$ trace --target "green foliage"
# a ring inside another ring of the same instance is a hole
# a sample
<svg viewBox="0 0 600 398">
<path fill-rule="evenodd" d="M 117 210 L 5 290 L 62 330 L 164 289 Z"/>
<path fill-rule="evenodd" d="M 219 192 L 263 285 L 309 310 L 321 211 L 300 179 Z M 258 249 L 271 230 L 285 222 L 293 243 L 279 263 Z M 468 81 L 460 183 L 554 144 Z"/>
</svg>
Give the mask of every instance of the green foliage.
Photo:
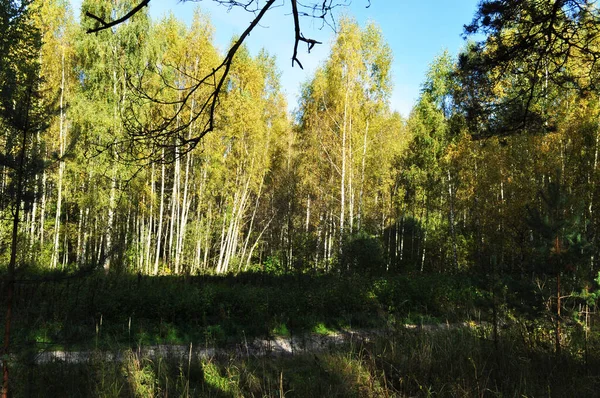
<svg viewBox="0 0 600 398">
<path fill-rule="evenodd" d="M 346 270 L 363 275 L 380 275 L 386 272 L 386 263 L 384 257 L 383 248 L 379 238 L 363 232 L 360 232 L 347 238 L 342 248 L 342 254 L 340 260 L 340 266 L 342 271 Z"/>
<path fill-rule="evenodd" d="M 554 131 L 558 120 L 557 113 L 548 109 L 548 104 L 558 105 L 567 93 L 581 98 L 587 96 L 587 90 L 593 90 L 597 83 L 595 60 L 599 52 L 596 21 L 600 12 L 596 6 L 586 0 L 570 0 L 555 2 L 485 0 L 480 3 L 472 23 L 464 27 L 467 35 L 483 34 L 483 40 L 469 46 L 466 52 L 461 56 L 460 69 L 466 78 L 463 84 L 478 92 L 468 95 L 473 101 L 465 107 L 470 119 L 478 118 L 481 122 L 477 134 L 513 134 L 523 130 L 538 132 Z M 580 38 L 578 32 L 586 32 Z"/>
<path fill-rule="evenodd" d="M 327 327 L 324 323 L 320 322 L 316 324 L 313 329 L 313 332 L 320 335 L 328 335 L 332 333 L 333 331 Z"/>
<path fill-rule="evenodd" d="M 281 264 L 280 257 L 276 256 L 272 257 L 270 256 L 264 261 L 262 265 L 257 265 L 255 266 L 259 272 L 264 272 L 270 274 L 276 275 L 280 275 L 284 272 L 284 268 Z"/>
<path fill-rule="evenodd" d="M 281 324 L 276 325 L 272 331 L 272 334 L 278 336 L 290 336 L 290 332 L 286 325 L 283 323 L 279 323 Z"/>
<path fill-rule="evenodd" d="M 576 272 L 589 254 L 590 248 L 585 236 L 585 221 L 581 220 L 580 212 L 573 210 L 579 210 L 581 204 L 569 197 L 561 183 L 561 177 L 559 173 L 553 180 L 549 181 L 546 189 L 540 192 L 540 207 L 528 209 L 529 214 L 528 223 L 534 232 L 538 234 L 539 238 L 536 242 L 539 250 L 542 264 L 551 268 L 546 271 L 552 275 L 568 272 Z"/>
</svg>

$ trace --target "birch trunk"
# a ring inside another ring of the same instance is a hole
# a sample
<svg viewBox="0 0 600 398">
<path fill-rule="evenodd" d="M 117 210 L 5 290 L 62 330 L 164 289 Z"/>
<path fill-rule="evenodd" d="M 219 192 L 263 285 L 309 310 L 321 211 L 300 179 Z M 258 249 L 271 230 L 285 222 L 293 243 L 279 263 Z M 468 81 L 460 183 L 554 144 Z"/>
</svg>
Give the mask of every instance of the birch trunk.
<svg viewBox="0 0 600 398">
<path fill-rule="evenodd" d="M 188 203 L 188 188 L 190 164 L 192 161 L 192 157 L 188 151 L 185 156 L 185 171 L 183 192 L 183 196 L 181 206 L 180 217 L 178 225 L 177 237 L 175 255 L 175 272 L 179 274 L 181 266 L 181 257 L 183 256 L 186 230 L 188 215 L 190 203 Z M 195 106 L 195 98 L 193 95 L 191 103 L 189 122 L 188 137 L 191 137 L 194 124 L 193 122 L 193 118 Z M 197 73 L 199 60 L 197 57 L 195 60 L 194 72 Z"/>
<path fill-rule="evenodd" d="M 178 217 L 179 194 L 178 190 L 179 186 L 180 162 L 178 154 L 177 148 L 175 148 L 175 162 L 173 174 L 173 183 L 171 199 L 171 212 L 169 228 L 168 250 L 168 254 L 166 260 L 169 264 L 169 268 L 171 268 L 171 263 L 174 252 L 173 241 L 176 227 L 175 223 Z M 177 270 L 174 271 L 177 273 Z"/>
<path fill-rule="evenodd" d="M 60 225 L 62 201 L 62 186 L 64 169 L 65 165 L 63 160 L 64 155 L 66 138 L 65 119 L 64 102 L 65 78 L 65 54 L 63 48 L 61 62 L 62 67 L 59 106 L 60 111 L 59 120 L 59 159 L 57 197 L 55 220 L 54 241 L 53 252 L 51 260 L 51 267 L 54 269 L 57 265 L 59 254 L 59 245 Z"/>
<path fill-rule="evenodd" d="M 354 215 L 355 205 L 354 172 L 354 162 L 353 141 L 353 137 L 352 133 L 353 127 L 353 121 L 352 114 L 350 114 L 349 119 L 349 124 L 347 141 L 348 141 L 348 163 L 349 165 L 347 173 L 348 173 L 348 185 L 349 203 L 348 210 L 349 232 L 350 234 L 354 232 Z"/>
<path fill-rule="evenodd" d="M 257 195 L 256 196 L 255 204 L 253 212 L 248 229 L 246 238 L 242 252 L 240 258 L 240 263 L 239 268 L 241 271 L 242 264 L 246 263 L 245 262 L 245 256 L 252 232 L 253 227 L 255 218 L 259 207 L 259 203 L 261 195 L 265 177 L 265 173 L 263 173 L 262 176 Z M 250 262 L 250 256 L 247 261 Z M 262 237 L 262 232 L 261 235 Z"/>
<path fill-rule="evenodd" d="M 209 204 L 208 215 L 208 220 L 205 235 L 204 257 L 203 258 L 203 269 L 206 271 L 208 268 L 208 258 L 210 250 L 210 238 L 211 234 L 210 233 L 212 225 L 212 204 Z"/>
<path fill-rule="evenodd" d="M 345 94 L 342 131 L 342 159 L 341 172 L 340 195 L 340 224 L 339 228 L 340 234 L 340 251 L 342 247 L 342 241 L 344 233 L 345 221 L 345 206 L 346 202 L 345 198 L 346 184 L 346 146 L 347 136 L 348 114 L 348 105 L 349 87 L 347 87 Z"/>
<path fill-rule="evenodd" d="M 40 247 L 43 248 L 44 246 L 44 233 L 46 209 L 46 188 L 47 176 L 45 168 L 42 173 L 42 181 L 41 185 L 42 193 L 40 207 L 40 214 L 39 233 L 39 237 Z"/>
<path fill-rule="evenodd" d="M 305 233 L 308 233 L 309 229 L 310 221 L 310 212 L 311 200 L 310 195 L 307 195 L 306 217 L 305 224 Z"/>
<path fill-rule="evenodd" d="M 363 150 L 361 162 L 361 176 L 359 192 L 358 214 L 357 216 L 358 230 L 361 230 L 362 226 L 363 202 L 364 189 L 365 173 L 366 162 L 367 146 L 367 142 L 369 127 L 369 120 L 367 117 L 365 131 L 363 139 Z"/>
<path fill-rule="evenodd" d="M 116 182 L 116 166 L 114 160 L 112 162 L 112 170 L 110 191 L 109 198 L 109 203 L 107 211 L 107 228 L 104 234 L 105 238 L 105 256 L 102 264 L 106 272 L 110 269 L 112 254 L 112 242 L 113 226 L 115 210 Z M 113 97 L 115 101 L 113 120 L 113 133 L 116 133 L 119 124 L 118 113 L 117 87 L 118 83 L 116 70 L 113 70 Z M 113 45 L 113 56 L 117 59 L 117 49 Z M 113 158 L 116 158 L 116 149 L 113 149 Z"/>
<path fill-rule="evenodd" d="M 448 189 L 450 210 L 449 213 L 449 221 L 452 241 L 453 259 L 453 265 L 455 270 L 458 270 L 457 243 L 456 240 L 455 221 L 454 204 L 454 194 L 451 179 L 450 169 L 447 170 L 447 175 Z"/>
<path fill-rule="evenodd" d="M 158 276 L 159 268 L 159 263 L 161 247 L 162 227 L 163 223 L 164 203 L 165 177 L 164 151 L 164 148 L 162 151 L 162 157 L 163 161 L 161 167 L 161 188 L 160 197 L 159 220 L 157 226 L 156 251 L 153 274 Z"/>
<path fill-rule="evenodd" d="M 225 226 L 227 222 L 227 214 L 226 209 L 222 209 L 222 222 L 221 235 L 219 249 L 219 256 L 218 261 L 216 267 L 216 273 L 218 274 L 222 273 L 222 269 L 223 259 L 225 252 Z"/>
<path fill-rule="evenodd" d="M 82 251 L 82 239 L 83 217 L 83 210 L 81 207 L 79 210 L 78 224 L 77 231 L 76 258 L 76 262 L 77 266 L 81 267 Z"/>
</svg>

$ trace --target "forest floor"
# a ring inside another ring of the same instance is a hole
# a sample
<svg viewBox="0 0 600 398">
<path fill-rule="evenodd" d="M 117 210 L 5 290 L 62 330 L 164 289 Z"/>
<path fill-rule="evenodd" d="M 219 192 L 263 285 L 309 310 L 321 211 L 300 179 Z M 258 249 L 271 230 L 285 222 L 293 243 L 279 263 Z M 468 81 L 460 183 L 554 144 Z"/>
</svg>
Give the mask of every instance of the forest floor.
<svg viewBox="0 0 600 398">
<path fill-rule="evenodd" d="M 152 358 L 170 358 L 176 360 L 180 360 L 191 357 L 203 359 L 218 358 L 241 358 L 270 356 L 274 357 L 325 352 L 344 344 L 359 346 L 394 333 L 394 329 L 361 329 L 355 330 L 330 331 L 325 333 L 305 333 L 300 335 L 274 336 L 267 338 L 256 338 L 250 341 L 245 341 L 219 346 L 212 344 L 195 345 L 191 343 L 187 345 L 177 344 L 165 344 L 137 346 L 134 351 L 141 356 Z M 120 347 L 114 350 L 87 350 L 75 351 L 61 350 L 43 351 L 36 354 L 32 361 L 38 364 L 45 364 L 57 361 L 76 364 L 88 362 L 92 359 L 121 362 L 125 359 L 126 348 Z M 447 330 L 484 328 L 488 325 L 469 322 L 460 323 L 418 324 L 406 324 L 402 326 L 406 331 L 423 332 L 434 332 Z"/>
</svg>

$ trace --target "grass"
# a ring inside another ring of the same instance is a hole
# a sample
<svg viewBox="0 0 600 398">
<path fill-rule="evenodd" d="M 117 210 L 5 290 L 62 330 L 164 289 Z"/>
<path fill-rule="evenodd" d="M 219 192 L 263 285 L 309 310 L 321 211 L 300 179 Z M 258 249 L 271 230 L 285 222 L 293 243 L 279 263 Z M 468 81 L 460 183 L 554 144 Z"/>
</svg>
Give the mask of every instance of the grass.
<svg viewBox="0 0 600 398">
<path fill-rule="evenodd" d="M 600 386 L 600 337 L 596 326 L 586 335 L 579 324 L 564 318 L 564 348 L 560 357 L 553 353 L 552 323 L 543 312 L 522 312 L 509 301 L 521 302 L 523 298 L 516 293 L 501 304 L 500 340 L 494 344 L 489 328 L 404 328 L 405 323 L 421 325 L 470 321 L 475 319 L 489 325 L 491 312 L 489 298 L 469 276 L 400 275 L 383 278 L 325 275 L 272 275 L 258 274 L 218 277 L 203 276 L 184 278 L 94 274 L 86 278 L 17 286 L 11 352 L 16 355 L 11 375 L 15 396 L 124 397 L 168 396 L 173 397 L 302 397 L 507 396 L 564 396 L 593 397 Z M 225 347 L 268 336 L 297 336 L 303 333 L 326 335 L 348 327 L 394 331 L 367 343 L 341 346 L 326 352 L 284 357 L 226 357 L 204 358 L 144 357 L 133 347 L 161 344 Z M 55 363 L 35 364 L 36 352 L 58 348 L 69 350 L 129 350 L 124 362 L 107 362 L 99 354 L 80 364 Z"/>
<path fill-rule="evenodd" d="M 335 330 L 329 328 L 322 322 L 318 322 L 314 327 L 312 331 L 314 333 L 321 335 L 329 335 L 335 332 Z"/>
<path fill-rule="evenodd" d="M 148 358 L 130 350 L 122 363 L 106 362 L 93 358 L 87 363 L 75 365 L 60 363 L 16 367 L 13 373 L 15 396 L 41 397 L 45 396 L 158 397 L 402 397 L 408 396 L 471 397 L 493 396 L 504 397 L 562 396 L 595 397 L 600 386 L 600 355 L 597 350 L 585 361 L 579 353 L 567 350 L 559 358 L 550 350 L 542 349 L 543 344 L 531 347 L 519 337 L 519 330 L 505 330 L 497 349 L 485 331 L 470 328 L 429 332 L 401 329 L 367 343 L 349 344 L 325 352 L 282 357 L 224 357 L 203 359 L 198 357 L 174 358 Z"/>
<path fill-rule="evenodd" d="M 272 334 L 276 336 L 289 337 L 291 334 L 288 328 L 285 323 L 280 323 L 272 330 Z"/>
<path fill-rule="evenodd" d="M 42 282 L 16 285 L 13 330 L 15 348 L 37 346 L 41 349 L 52 346 L 73 349 L 109 348 L 156 344 L 186 344 L 190 341 L 222 345 L 274 334 L 284 336 L 314 331 L 325 334 L 344 328 L 378 328 L 386 326 L 390 319 L 451 319 L 462 320 L 469 317 L 476 305 L 470 298 L 458 300 L 448 296 L 448 292 L 476 290 L 476 285 L 463 276 L 443 278 L 432 276 L 391 276 L 385 279 L 355 276 L 323 275 L 291 275 L 245 274 L 236 276 L 158 277 L 138 277 L 134 275 L 106 275 L 99 273 L 77 278 Z M 4 314 L 0 311 L 0 323 Z"/>
</svg>

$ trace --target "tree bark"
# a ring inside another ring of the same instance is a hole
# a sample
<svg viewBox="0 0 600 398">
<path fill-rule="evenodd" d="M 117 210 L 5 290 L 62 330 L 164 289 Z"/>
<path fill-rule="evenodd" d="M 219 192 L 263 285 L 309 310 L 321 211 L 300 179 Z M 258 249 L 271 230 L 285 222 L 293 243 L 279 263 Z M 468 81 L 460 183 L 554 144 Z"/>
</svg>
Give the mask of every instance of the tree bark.
<svg viewBox="0 0 600 398">
<path fill-rule="evenodd" d="M 161 247 L 161 240 L 163 219 L 164 207 L 164 201 L 165 179 L 165 165 L 163 161 L 161 168 L 161 188 L 160 197 L 159 220 L 157 226 L 156 248 L 156 252 L 154 264 L 154 270 L 153 274 L 158 276 L 159 268 L 159 263 Z M 162 151 L 162 157 L 164 160 L 164 148 Z"/>
<path fill-rule="evenodd" d="M 15 198 L 13 204 L 13 220 L 12 226 L 10 258 L 7 270 L 6 283 L 6 308 L 4 338 L 3 355 L 5 359 L 3 362 L 3 383 L 2 398 L 9 398 L 9 371 L 10 341 L 12 317 L 12 309 L 14 298 L 14 289 L 18 243 L 18 236 L 20 217 L 21 202 L 23 198 L 23 187 L 24 183 L 23 179 L 26 150 L 28 136 L 29 122 L 27 117 L 22 133 L 23 137 L 22 146 L 20 149 L 19 160 L 17 172 L 17 186 Z M 27 101 L 31 102 L 31 92 Z M 27 107 L 27 112 L 29 112 L 29 103 Z"/>
<path fill-rule="evenodd" d="M 62 54 L 62 61 L 61 91 L 59 103 L 60 112 L 59 119 L 59 159 L 57 197 L 55 220 L 54 241 L 51 265 L 53 269 L 57 266 L 59 254 L 59 246 L 60 224 L 62 201 L 62 188 L 64 168 L 65 166 L 63 158 L 64 156 L 66 136 L 65 125 L 64 99 L 65 79 L 65 59 L 64 48 Z"/>
<path fill-rule="evenodd" d="M 455 224 L 454 197 L 454 192 L 452 184 L 451 177 L 450 169 L 448 169 L 447 172 L 448 189 L 450 210 L 449 213 L 449 220 L 451 236 L 452 240 L 453 262 L 453 266 L 455 270 L 458 270 L 458 265 L 457 246 Z"/>
</svg>

